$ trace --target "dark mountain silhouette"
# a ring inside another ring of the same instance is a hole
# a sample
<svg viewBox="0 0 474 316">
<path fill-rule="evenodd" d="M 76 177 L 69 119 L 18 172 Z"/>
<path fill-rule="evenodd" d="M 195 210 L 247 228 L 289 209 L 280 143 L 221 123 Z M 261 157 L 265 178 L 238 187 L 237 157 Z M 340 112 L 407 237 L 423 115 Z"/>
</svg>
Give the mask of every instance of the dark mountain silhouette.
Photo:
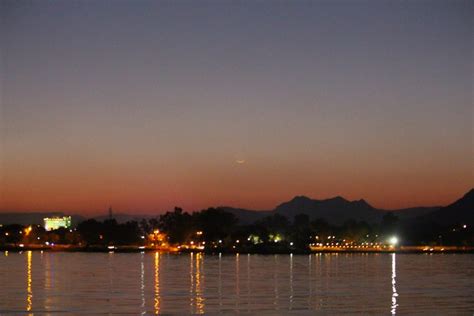
<svg viewBox="0 0 474 316">
<path fill-rule="evenodd" d="M 241 224 L 250 224 L 265 217 L 273 214 L 273 211 L 259 211 L 236 208 L 225 206 L 220 206 L 222 207 L 218 207 L 218 208 L 231 213 L 235 215 L 238 219 Z"/>
<path fill-rule="evenodd" d="M 389 211 L 396 215 L 399 219 L 403 220 L 407 219 L 406 220 L 423 216 L 440 209 L 442 207 L 440 206 L 432 206 L 430 207 L 414 207 L 402 209 L 394 210 L 389 210 Z M 384 210 L 380 210 L 380 211 L 389 212 L 385 210 Z"/>
<path fill-rule="evenodd" d="M 300 214 L 307 214 L 312 219 L 322 218 L 332 224 L 341 224 L 348 220 L 365 221 L 369 223 L 379 223 L 385 213 L 391 212 L 405 223 L 420 222 L 444 225 L 461 224 L 467 224 L 474 225 L 474 189 L 472 189 L 461 198 L 448 206 L 417 207 L 394 210 L 387 210 L 374 208 L 363 199 L 351 201 L 339 196 L 333 198 L 318 200 L 303 196 L 297 196 L 287 202 L 282 203 L 272 210 L 259 211 L 225 206 L 218 207 L 235 215 L 241 224 L 249 224 L 275 213 L 286 216 L 289 220 L 293 220 L 294 216 Z M 50 216 L 64 216 L 62 212 L 11 213 L 0 213 L 0 224 L 43 224 L 43 218 Z M 128 221 L 156 218 L 162 214 L 151 215 L 147 214 L 129 214 L 121 213 L 112 215 L 120 224 Z M 83 221 L 84 217 L 74 214 L 72 220 L 74 226 Z M 94 217 L 94 219 L 101 221 L 108 219 L 108 215 Z"/>
<path fill-rule="evenodd" d="M 115 212 L 111 217 L 117 221 L 117 223 L 122 224 L 131 221 L 141 221 L 142 219 L 146 219 L 148 220 L 152 218 L 156 218 L 160 216 L 159 215 L 140 214 L 133 214 L 119 213 L 115 214 Z M 109 215 L 102 215 L 94 217 L 95 220 L 100 221 L 108 220 L 110 218 Z"/>
<path fill-rule="evenodd" d="M 432 219 L 439 218 L 439 221 L 445 221 L 444 216 L 452 216 L 448 222 L 458 222 L 462 219 L 466 221 L 472 220 L 472 212 L 468 211 L 474 209 L 472 202 L 474 193 L 474 189 L 469 192 L 460 200 L 446 207 L 436 206 L 426 206 L 392 210 L 380 209 L 375 208 L 363 199 L 350 201 L 340 196 L 332 198 L 319 200 L 310 198 L 305 196 L 296 196 L 291 200 L 278 205 L 273 211 L 256 211 L 245 209 L 226 207 L 221 208 L 232 213 L 244 224 L 252 223 L 266 216 L 276 213 L 283 215 L 292 220 L 296 214 L 305 214 L 309 215 L 311 219 L 322 218 L 332 224 L 341 224 L 348 220 L 352 220 L 365 221 L 369 223 L 373 223 L 380 222 L 384 214 L 391 212 L 405 223 L 421 219 Z M 440 215 L 445 213 L 448 215 Z"/>
<path fill-rule="evenodd" d="M 382 217 L 381 212 L 374 208 L 364 200 L 349 201 L 339 196 L 329 199 L 319 200 L 311 199 L 305 196 L 298 196 L 287 202 L 283 203 L 276 207 L 274 211 L 279 214 L 283 215 L 290 219 L 299 214 L 307 214 L 311 219 L 322 218 L 329 222 L 336 224 L 341 224 L 346 221 L 352 219 L 360 221 L 374 222 L 379 220 Z"/>
<path fill-rule="evenodd" d="M 59 216 L 65 216 L 66 214 L 59 212 L 42 212 L 20 213 L 7 212 L 3 213 L 0 213 L 0 224 L 7 225 L 11 224 L 30 225 L 43 225 L 44 223 L 43 219 L 46 217 Z M 83 216 L 77 215 L 71 215 L 72 225 L 74 226 L 81 222 L 85 219 Z"/>
<path fill-rule="evenodd" d="M 423 217 L 425 219 L 442 225 L 446 225 L 465 224 L 474 225 L 474 189 L 472 189 L 467 193 L 463 197 L 451 204 L 447 206 L 441 208 Z"/>
</svg>

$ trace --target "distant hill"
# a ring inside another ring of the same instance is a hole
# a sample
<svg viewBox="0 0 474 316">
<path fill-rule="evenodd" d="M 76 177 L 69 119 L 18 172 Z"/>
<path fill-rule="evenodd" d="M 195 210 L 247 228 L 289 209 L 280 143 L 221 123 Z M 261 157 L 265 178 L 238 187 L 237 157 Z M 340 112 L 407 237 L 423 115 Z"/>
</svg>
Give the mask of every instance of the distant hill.
<svg viewBox="0 0 474 316">
<path fill-rule="evenodd" d="M 235 215 L 239 220 L 240 224 L 250 224 L 262 218 L 273 214 L 273 211 L 257 211 L 231 207 L 221 206 L 222 207 L 218 207 L 218 208 L 231 213 Z"/>
<path fill-rule="evenodd" d="M 398 216 L 404 223 L 419 221 L 426 223 L 450 224 L 467 224 L 474 225 L 474 189 L 472 189 L 461 198 L 448 206 L 417 207 L 394 210 L 376 209 L 363 199 L 351 201 L 339 196 L 333 198 L 318 200 L 303 196 L 297 196 L 290 200 L 279 205 L 275 209 L 260 211 L 224 206 L 218 207 L 235 215 L 241 224 L 250 224 L 269 215 L 278 214 L 286 216 L 289 220 L 293 220 L 294 216 L 300 214 L 307 214 L 311 219 L 322 218 L 332 224 L 341 224 L 350 219 L 372 223 L 379 222 L 387 212 L 391 212 Z M 63 216 L 62 212 L 46 212 L 42 213 L 0 213 L 0 224 L 10 224 L 14 223 L 26 225 L 31 224 L 43 224 L 43 218 L 49 216 Z M 157 218 L 162 214 L 129 214 L 120 213 L 112 215 L 120 224 L 129 221 L 138 221 L 145 219 Z M 73 215 L 72 221 L 75 226 L 86 218 L 81 216 Z M 93 218 L 100 221 L 108 219 L 107 215 L 95 217 Z"/>
<path fill-rule="evenodd" d="M 10 224 L 33 225 L 44 225 L 43 219 L 46 217 L 58 216 L 62 216 L 69 215 L 62 212 L 31 212 L 19 213 L 8 212 L 4 213 L 0 213 L 0 224 L 6 225 Z M 119 223 L 124 223 L 128 221 L 139 221 L 143 219 L 149 219 L 159 217 L 159 214 L 155 215 L 143 214 L 123 214 L 119 213 L 112 216 Z M 73 227 L 88 218 L 78 215 L 71 215 Z M 99 221 L 103 221 L 109 218 L 107 214 L 103 216 L 92 217 Z"/>
<path fill-rule="evenodd" d="M 467 193 L 463 197 L 451 204 L 434 211 L 434 212 L 428 214 L 423 218 L 442 225 L 465 224 L 474 225 L 474 189 L 472 189 Z"/>
<path fill-rule="evenodd" d="M 380 220 L 381 216 L 381 212 L 374 208 L 364 200 L 349 201 L 339 196 L 333 198 L 321 200 L 311 199 L 305 196 L 298 196 L 287 202 L 283 203 L 276 207 L 274 211 L 279 214 L 283 215 L 290 219 L 299 214 L 305 214 L 309 215 L 311 219 L 321 218 L 335 224 L 341 224 L 346 221 L 352 219 L 361 221 L 374 222 Z"/>
<path fill-rule="evenodd" d="M 21 213 L 15 213 L 11 212 L 9 213 L 0 213 L 0 224 L 7 225 L 11 224 L 32 225 L 43 225 L 44 223 L 43 219 L 46 217 L 59 216 L 65 216 L 66 214 L 59 212 L 43 212 Z M 85 218 L 81 216 L 77 215 L 72 215 L 72 225 L 74 226 L 83 221 Z"/>
<path fill-rule="evenodd" d="M 307 214 L 311 219 L 322 218 L 332 224 L 341 224 L 348 220 L 352 220 L 365 221 L 369 223 L 379 222 L 387 212 L 392 212 L 403 222 L 425 217 L 444 208 L 440 206 L 426 206 L 391 210 L 379 209 L 375 208 L 363 199 L 350 201 L 340 196 L 332 198 L 319 200 L 310 198 L 305 196 L 297 196 L 289 201 L 280 204 L 274 209 L 270 211 L 258 211 L 229 207 L 221 207 L 221 208 L 234 214 L 242 224 L 248 224 L 256 221 L 264 217 L 277 213 L 286 216 L 289 220 L 293 219 L 295 215 L 302 214 Z"/>
<path fill-rule="evenodd" d="M 278 205 L 275 209 L 268 211 L 258 211 L 224 206 L 219 208 L 234 214 L 242 224 L 250 224 L 264 217 L 277 213 L 285 216 L 291 220 L 298 214 L 307 214 L 311 219 L 322 218 L 332 224 L 341 224 L 348 220 L 352 219 L 371 223 L 380 221 L 383 216 L 386 212 L 392 212 L 402 220 L 419 217 L 439 209 L 441 207 L 417 207 L 395 210 L 385 210 L 377 209 L 373 207 L 363 199 L 354 201 L 350 201 L 342 197 L 338 196 L 333 198 L 318 200 L 303 196 L 296 196 L 291 200 Z"/>
<path fill-rule="evenodd" d="M 426 215 L 440 209 L 442 207 L 440 206 L 434 206 L 430 207 L 416 207 L 401 209 L 395 210 L 391 210 L 391 212 L 397 216 L 402 220 L 406 219 L 410 219 Z"/>
<path fill-rule="evenodd" d="M 160 214 L 155 215 L 145 214 L 134 214 L 116 213 L 118 214 L 113 214 L 113 219 L 114 219 L 119 223 L 125 223 L 131 221 L 135 221 L 139 222 L 143 219 L 147 219 L 156 218 L 160 216 Z M 98 221 L 103 221 L 109 219 L 109 215 L 102 215 L 104 216 L 99 216 L 93 218 Z"/>
</svg>

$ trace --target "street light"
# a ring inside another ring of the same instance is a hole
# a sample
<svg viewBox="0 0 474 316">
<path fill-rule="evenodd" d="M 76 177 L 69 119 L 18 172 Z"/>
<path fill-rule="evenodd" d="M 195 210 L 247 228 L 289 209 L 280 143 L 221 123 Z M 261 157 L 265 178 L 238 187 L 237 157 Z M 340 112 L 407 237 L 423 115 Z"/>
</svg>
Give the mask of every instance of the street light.
<svg viewBox="0 0 474 316">
<path fill-rule="evenodd" d="M 25 236 L 27 236 L 31 233 L 32 229 L 32 227 L 30 226 L 26 228 L 25 229 Z"/>
<path fill-rule="evenodd" d="M 390 245 L 394 246 L 398 244 L 399 241 L 397 237 L 395 236 L 394 236 L 390 238 L 389 241 Z"/>
</svg>

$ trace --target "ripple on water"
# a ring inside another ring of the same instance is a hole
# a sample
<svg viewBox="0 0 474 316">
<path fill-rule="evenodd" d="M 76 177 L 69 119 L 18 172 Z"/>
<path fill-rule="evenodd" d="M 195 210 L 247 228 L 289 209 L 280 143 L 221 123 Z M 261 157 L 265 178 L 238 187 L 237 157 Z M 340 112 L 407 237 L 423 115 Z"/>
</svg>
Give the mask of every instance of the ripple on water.
<svg viewBox="0 0 474 316">
<path fill-rule="evenodd" d="M 68 312 L 76 314 L 99 313 L 159 314 L 164 313 L 208 313 L 235 312 L 251 314 L 257 312 L 268 315 L 293 313 L 299 315 L 320 313 L 403 314 L 425 313 L 448 314 L 472 314 L 474 310 L 474 254 L 443 254 L 437 255 L 409 254 L 352 254 L 274 255 L 231 255 L 177 254 L 63 253 L 11 252 L 0 258 L 0 313 L 44 313 L 63 314 Z"/>
</svg>

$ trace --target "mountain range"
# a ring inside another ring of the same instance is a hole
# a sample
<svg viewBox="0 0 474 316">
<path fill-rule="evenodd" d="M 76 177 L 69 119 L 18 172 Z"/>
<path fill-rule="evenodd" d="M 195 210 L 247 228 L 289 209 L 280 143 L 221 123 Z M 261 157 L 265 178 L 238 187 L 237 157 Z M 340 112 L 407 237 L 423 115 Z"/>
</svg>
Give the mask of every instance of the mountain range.
<svg viewBox="0 0 474 316">
<path fill-rule="evenodd" d="M 312 219 L 321 218 L 332 224 L 341 224 L 350 219 L 372 223 L 379 222 L 388 211 L 392 212 L 402 220 L 416 219 L 444 225 L 448 225 L 460 223 L 474 225 L 474 189 L 472 189 L 460 199 L 446 206 L 418 207 L 394 210 L 376 209 L 363 199 L 351 201 L 339 196 L 333 198 L 317 200 L 304 196 L 297 196 L 289 201 L 282 203 L 272 210 L 251 210 L 226 206 L 218 207 L 235 215 L 241 224 L 249 224 L 269 215 L 280 214 L 292 220 L 295 215 L 306 214 Z M 42 224 L 44 217 L 65 215 L 61 212 L 23 213 L 11 213 L 0 213 L 0 224 Z M 152 218 L 159 215 L 114 214 L 114 218 L 119 222 Z M 84 220 L 83 216 L 73 215 L 72 221 L 76 224 Z M 101 220 L 107 219 L 107 216 L 99 216 L 94 219 Z"/>
<path fill-rule="evenodd" d="M 10 212 L 0 213 L 0 224 L 7 225 L 11 224 L 30 225 L 43 225 L 44 223 L 43 219 L 46 217 L 64 216 L 70 214 L 66 214 L 63 212 L 26 212 L 22 213 Z M 80 215 L 71 215 L 71 219 L 73 223 L 78 223 L 86 219 Z"/>
<path fill-rule="evenodd" d="M 440 224 L 446 225 L 465 224 L 474 225 L 474 189 L 469 190 L 463 197 L 451 204 L 429 213 L 422 217 L 435 223 Z"/>
<path fill-rule="evenodd" d="M 447 206 L 429 206 L 417 207 L 393 210 L 377 209 L 364 200 L 358 200 L 350 201 L 340 196 L 332 198 L 319 200 L 310 198 L 305 196 L 296 196 L 291 200 L 278 205 L 275 209 L 267 211 L 255 211 L 223 206 L 221 208 L 234 214 L 242 223 L 250 223 L 269 215 L 276 214 L 280 214 L 285 216 L 290 219 L 299 214 L 306 214 L 312 219 L 321 218 L 332 224 L 341 224 L 350 219 L 372 223 L 379 222 L 387 212 L 391 212 L 397 216 L 402 220 L 421 219 L 440 224 L 454 224 L 459 223 L 474 224 L 474 189 L 472 189 L 458 200 Z"/>
<path fill-rule="evenodd" d="M 256 221 L 268 215 L 279 214 L 291 219 L 296 215 L 301 214 L 305 214 L 309 216 L 311 220 L 316 219 L 323 219 L 332 224 L 341 224 L 348 220 L 365 221 L 369 223 L 379 222 L 388 211 L 375 208 L 368 203 L 364 199 L 358 200 L 350 201 L 340 196 L 337 196 L 332 198 L 319 200 L 310 198 L 305 196 L 297 196 L 287 202 L 282 203 L 272 210 L 268 211 L 256 211 L 223 206 L 221 208 L 232 213 L 242 222 L 248 224 Z M 406 219 L 427 214 L 440 209 L 439 205 L 432 207 L 416 207 L 407 209 L 390 210 L 400 218 Z"/>
</svg>

